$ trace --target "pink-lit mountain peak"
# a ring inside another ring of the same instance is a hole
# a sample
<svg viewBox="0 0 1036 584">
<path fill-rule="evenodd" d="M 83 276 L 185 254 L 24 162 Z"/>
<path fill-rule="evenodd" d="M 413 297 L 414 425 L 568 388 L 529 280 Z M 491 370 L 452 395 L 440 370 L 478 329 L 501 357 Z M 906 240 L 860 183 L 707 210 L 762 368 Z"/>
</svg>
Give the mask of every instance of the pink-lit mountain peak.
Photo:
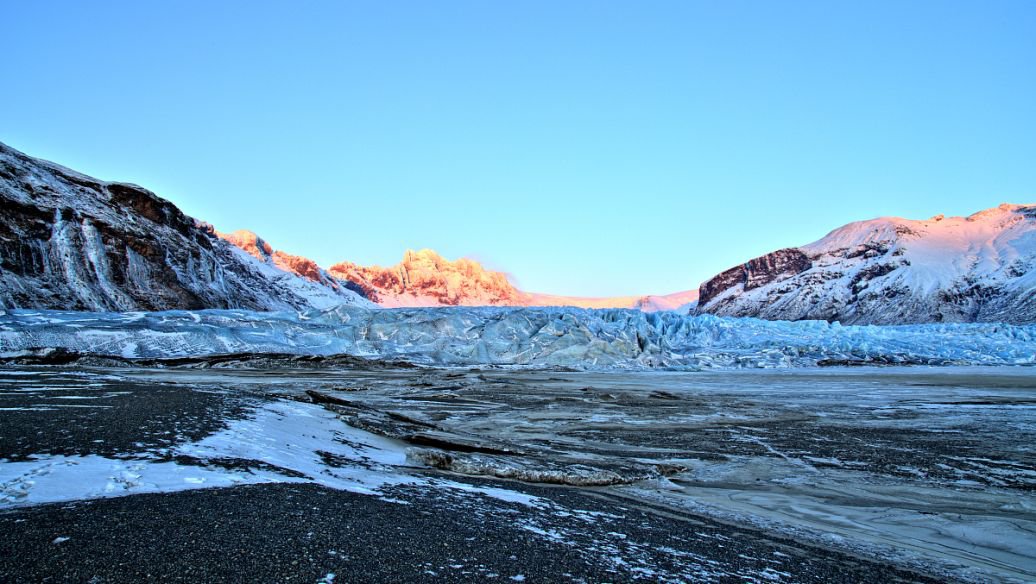
<svg viewBox="0 0 1036 584">
<path fill-rule="evenodd" d="M 356 283 L 366 292 L 369 298 L 385 306 L 488 305 L 524 305 L 523 294 L 514 287 L 503 273 L 487 270 L 473 260 L 463 258 L 452 261 L 446 259 L 433 250 L 423 249 L 418 251 L 407 250 L 401 262 L 389 267 L 373 266 L 363 266 L 347 261 L 332 265 L 328 271 L 336 277 Z"/>
<path fill-rule="evenodd" d="M 726 316 L 749 316 L 781 320 L 824 319 L 850 324 L 896 324 L 920 322 L 1032 322 L 1036 317 L 1036 205 L 1004 204 L 963 217 L 935 216 L 924 220 L 884 217 L 850 223 L 836 229 L 818 241 L 800 247 L 777 250 L 725 271 L 702 284 L 699 311 Z"/>
<path fill-rule="evenodd" d="M 348 262 L 333 265 L 328 271 L 335 276 L 358 284 L 368 293 L 368 297 L 385 306 L 490 305 L 517 306 L 573 306 L 591 308 L 633 308 L 650 311 L 675 309 L 698 299 L 696 290 L 664 296 L 635 296 L 599 298 L 565 296 L 527 292 L 517 289 L 509 280 L 505 273 L 486 269 L 477 261 L 466 258 L 447 260 L 433 250 L 423 249 L 418 251 L 407 250 L 401 262 L 391 267 L 385 268 L 377 266 L 365 267 Z"/>
<path fill-rule="evenodd" d="M 1012 227 L 1023 226 L 1026 230 L 1030 229 L 1033 205 L 1003 203 L 998 206 L 978 211 L 970 215 L 949 217 L 940 214 L 927 219 L 916 220 L 899 217 L 883 217 L 850 223 L 834 230 L 820 240 L 801 247 L 808 251 L 823 251 L 831 249 L 845 249 L 870 243 L 896 241 L 912 242 L 914 248 L 919 245 L 941 248 L 947 258 L 954 254 L 965 254 L 974 249 L 995 245 L 995 240 L 1013 234 Z"/>
<path fill-rule="evenodd" d="M 401 261 L 393 266 L 364 266 L 348 261 L 337 263 L 324 270 L 311 260 L 277 250 L 255 233 L 246 229 L 230 233 L 219 233 L 220 237 L 264 263 L 326 285 L 345 285 L 362 290 L 367 298 L 386 307 L 454 306 L 570 306 L 593 308 L 633 308 L 650 311 L 675 309 L 697 300 L 697 289 L 664 296 L 577 297 L 525 292 L 515 287 L 505 273 L 487 269 L 478 262 L 468 258 L 449 260 L 432 249 L 406 250 Z"/>
<path fill-rule="evenodd" d="M 261 261 L 266 261 L 272 258 L 273 248 L 255 233 L 248 230 L 238 230 L 231 233 L 223 233 L 217 231 L 217 235 L 223 239 L 231 243 Z"/>
<path fill-rule="evenodd" d="M 338 283 L 314 261 L 302 256 L 292 255 L 274 248 L 254 232 L 247 230 L 238 230 L 230 233 L 215 232 L 218 236 L 260 261 L 274 266 L 280 269 L 300 276 L 312 282 L 326 285 L 337 289 Z"/>
</svg>

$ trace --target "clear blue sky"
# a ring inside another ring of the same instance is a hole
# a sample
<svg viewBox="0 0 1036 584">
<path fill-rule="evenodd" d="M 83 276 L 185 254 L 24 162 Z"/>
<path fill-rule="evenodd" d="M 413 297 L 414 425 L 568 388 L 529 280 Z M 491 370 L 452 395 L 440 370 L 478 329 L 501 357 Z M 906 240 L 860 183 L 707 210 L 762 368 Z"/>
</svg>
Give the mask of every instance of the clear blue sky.
<svg viewBox="0 0 1036 584">
<path fill-rule="evenodd" d="M 807 243 L 846 222 L 883 215 L 965 214 L 1004 202 L 1036 201 L 1036 1 L 740 1 L 292 2 L 100 2 L 8 2 L 3 11 L 0 142 L 99 177 L 140 183 L 222 230 L 253 229 L 277 247 L 328 264 L 341 260 L 392 265 L 406 248 L 432 247 L 449 257 L 470 256 L 509 272 L 527 290 L 588 295 L 663 293 L 691 288 L 718 271 L 776 248 Z"/>
</svg>

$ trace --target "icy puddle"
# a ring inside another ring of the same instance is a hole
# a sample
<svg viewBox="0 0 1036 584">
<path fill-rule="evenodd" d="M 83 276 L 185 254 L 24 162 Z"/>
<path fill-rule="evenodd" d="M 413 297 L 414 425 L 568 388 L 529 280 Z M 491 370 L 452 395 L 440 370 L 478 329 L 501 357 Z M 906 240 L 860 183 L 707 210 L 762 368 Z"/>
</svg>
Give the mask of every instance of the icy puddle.
<svg viewBox="0 0 1036 584">
<path fill-rule="evenodd" d="M 539 371 L 410 369 L 277 371 L 235 370 L 0 370 L 0 506 L 11 508 L 48 502 L 261 483 L 311 483 L 392 500 L 401 492 L 441 492 L 443 502 L 473 494 L 536 509 L 514 523 L 530 534 L 563 545 L 605 550 L 621 541 L 621 524 L 590 542 L 580 542 L 579 522 L 554 524 L 542 517 L 573 517 L 573 512 L 526 493 L 523 484 L 558 485 L 646 512 L 704 517 L 930 574 L 967 580 L 1036 580 L 1036 370 L 1029 368 L 888 368 L 696 373 L 585 373 Z M 723 572 L 761 581 L 788 579 L 776 566 L 772 572 Z M 512 480 L 513 490 L 472 484 L 461 477 Z M 86 399 L 109 408 L 68 408 Z M 643 555 L 673 553 L 646 545 Z M 650 578 L 651 562 L 634 565 Z"/>
</svg>

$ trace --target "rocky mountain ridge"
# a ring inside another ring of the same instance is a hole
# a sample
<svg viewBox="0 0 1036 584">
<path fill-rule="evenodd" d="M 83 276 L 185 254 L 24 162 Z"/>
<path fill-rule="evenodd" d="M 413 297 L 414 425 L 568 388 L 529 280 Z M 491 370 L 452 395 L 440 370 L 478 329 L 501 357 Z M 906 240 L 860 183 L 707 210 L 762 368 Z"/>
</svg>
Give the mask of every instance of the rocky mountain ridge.
<svg viewBox="0 0 1036 584">
<path fill-rule="evenodd" d="M 516 289 L 503 273 L 487 270 L 476 261 L 464 258 L 450 262 L 431 250 L 407 251 L 398 265 L 387 268 L 343 262 L 325 270 L 312 260 L 276 249 L 255 233 L 244 230 L 226 233 L 184 214 L 174 204 L 137 185 L 99 180 L 44 160 L 30 157 L 0 142 L 0 199 L 4 210 L 0 233 L 0 307 L 108 311 L 233 308 L 256 310 L 289 310 L 322 309 L 343 304 L 392 307 L 414 306 L 565 305 L 601 308 L 675 309 L 697 298 L 694 291 L 667 296 L 639 296 L 615 298 L 581 298 L 529 293 Z"/>
<path fill-rule="evenodd" d="M 963 217 L 936 216 L 924 221 L 887 217 L 851 223 L 806 246 L 775 251 L 725 271 L 702 284 L 697 312 L 729 316 L 750 316 L 773 320 L 823 320 L 854 324 L 892 324 L 942 322 L 1003 322 L 1021 324 L 1036 322 L 1036 205 L 1004 204 Z"/>
<path fill-rule="evenodd" d="M 388 307 L 454 305 L 474 306 L 485 305 L 525 305 L 525 295 L 515 288 L 503 273 L 487 270 L 474 260 L 463 258 L 453 261 L 447 260 L 433 250 L 424 249 L 419 251 L 407 250 L 401 262 L 388 268 L 377 266 L 361 266 L 351 262 L 343 262 L 332 265 L 329 272 L 339 278 L 357 283 L 373 301 Z"/>
<path fill-rule="evenodd" d="M 823 320 L 854 324 L 892 324 L 938 322 L 1003 322 L 1021 324 L 1036 322 L 1036 205 L 1003 205 L 964 217 L 936 216 L 924 221 L 887 217 L 847 224 L 810 245 L 773 251 L 716 275 L 698 289 L 662 296 L 584 298 L 526 292 L 516 288 L 503 273 L 492 271 L 469 259 L 450 261 L 431 250 L 407 251 L 400 263 L 387 268 L 342 262 L 325 269 L 309 259 L 278 250 L 251 231 L 223 233 L 182 213 L 174 204 L 139 186 L 99 180 L 49 162 L 33 158 L 0 143 L 0 202 L 4 211 L 0 229 L 0 309 L 15 308 L 109 311 L 227 308 L 265 311 L 321 309 L 342 305 L 397 307 L 452 306 L 572 306 L 588 308 L 632 308 L 644 311 L 675 310 L 779 320 Z"/>
<path fill-rule="evenodd" d="M 215 229 L 184 214 L 174 204 L 137 185 L 99 180 L 49 162 L 34 159 L 0 142 L 0 202 L 4 211 L 0 228 L 0 308 L 38 308 L 109 311 L 223 308 L 259 310 L 296 310 L 346 304 L 369 304 L 361 295 L 347 289 L 334 290 L 279 269 L 273 269 L 217 237 Z"/>
<path fill-rule="evenodd" d="M 593 297 L 577 297 L 527 292 L 517 289 L 502 272 L 488 270 L 476 261 L 466 258 L 450 261 L 429 248 L 417 251 L 407 249 L 401 262 L 391 267 L 361 266 L 351 262 L 344 262 L 332 265 L 328 271 L 336 277 L 356 283 L 371 300 L 388 307 L 467 306 L 569 306 L 588 308 L 630 308 L 646 311 L 675 310 L 697 300 L 697 290 L 661 296 Z"/>
</svg>

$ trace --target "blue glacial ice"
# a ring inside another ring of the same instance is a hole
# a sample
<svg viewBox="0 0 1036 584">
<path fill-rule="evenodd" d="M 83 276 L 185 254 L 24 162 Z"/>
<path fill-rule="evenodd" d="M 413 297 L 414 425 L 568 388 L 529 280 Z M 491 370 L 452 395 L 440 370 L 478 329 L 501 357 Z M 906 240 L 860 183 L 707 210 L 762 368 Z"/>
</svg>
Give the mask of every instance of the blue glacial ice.
<svg viewBox="0 0 1036 584">
<path fill-rule="evenodd" d="M 265 313 L 231 310 L 101 313 L 25 310 L 11 310 L 0 312 L 0 353 L 55 347 L 86 353 L 148 358 L 236 353 L 347 354 L 371 358 L 399 358 L 421 364 L 455 366 L 493 365 L 545 367 L 560 366 L 584 369 L 705 368 L 777 368 L 810 366 L 835 361 L 979 365 L 1036 364 L 1036 325 L 1018 326 L 991 323 L 882 326 L 848 326 L 820 321 L 789 322 L 611 309 L 481 307 L 380 309 L 345 306 L 322 311 Z"/>
</svg>

